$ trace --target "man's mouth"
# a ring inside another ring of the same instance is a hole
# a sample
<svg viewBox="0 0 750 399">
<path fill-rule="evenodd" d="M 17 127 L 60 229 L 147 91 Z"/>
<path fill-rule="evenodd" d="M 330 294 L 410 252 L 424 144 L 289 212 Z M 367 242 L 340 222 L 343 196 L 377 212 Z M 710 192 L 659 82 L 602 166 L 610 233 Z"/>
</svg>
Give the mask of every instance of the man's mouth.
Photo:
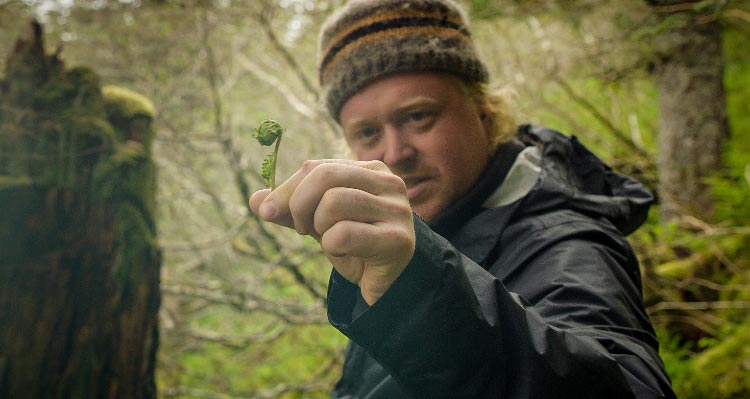
<svg viewBox="0 0 750 399">
<path fill-rule="evenodd" d="M 403 179 L 407 189 L 407 195 L 409 200 L 413 202 L 419 197 L 426 187 L 426 183 L 430 180 L 429 178 L 419 177 L 408 177 Z"/>
</svg>

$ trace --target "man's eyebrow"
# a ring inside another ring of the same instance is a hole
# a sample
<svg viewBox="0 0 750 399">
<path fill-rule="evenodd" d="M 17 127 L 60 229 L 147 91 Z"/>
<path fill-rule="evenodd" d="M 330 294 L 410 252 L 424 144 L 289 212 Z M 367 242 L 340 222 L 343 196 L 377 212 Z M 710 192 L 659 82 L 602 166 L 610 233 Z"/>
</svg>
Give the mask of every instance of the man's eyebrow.
<svg viewBox="0 0 750 399">
<path fill-rule="evenodd" d="M 395 109 L 394 113 L 402 112 L 406 110 L 407 111 L 412 108 L 424 105 L 436 105 L 439 103 L 432 98 L 424 96 L 417 96 L 399 104 Z"/>
<path fill-rule="evenodd" d="M 343 130 L 344 134 L 352 131 L 357 130 L 363 126 L 367 125 L 370 123 L 368 119 L 362 118 L 358 118 L 347 122 L 346 124 L 342 126 Z"/>
<path fill-rule="evenodd" d="M 413 108 L 425 105 L 439 105 L 438 101 L 432 98 L 424 96 L 416 96 L 405 101 L 397 105 L 391 112 L 391 116 L 399 117 L 413 109 Z M 371 120 L 367 118 L 356 118 L 347 122 L 342 126 L 344 133 L 355 131 L 363 127 L 371 124 Z"/>
</svg>

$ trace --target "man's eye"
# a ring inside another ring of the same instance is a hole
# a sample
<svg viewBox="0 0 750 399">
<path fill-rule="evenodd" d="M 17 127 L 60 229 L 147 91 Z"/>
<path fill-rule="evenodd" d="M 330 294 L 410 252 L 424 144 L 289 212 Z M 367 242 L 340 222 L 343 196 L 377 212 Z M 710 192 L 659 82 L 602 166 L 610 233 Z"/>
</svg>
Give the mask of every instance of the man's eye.
<svg viewBox="0 0 750 399">
<path fill-rule="evenodd" d="M 352 131 L 350 138 L 352 144 L 355 144 L 361 146 L 370 146 L 374 144 L 378 139 L 380 132 L 379 128 L 375 126 L 371 126 L 369 127 L 363 127 Z"/>
<path fill-rule="evenodd" d="M 406 114 L 403 122 L 405 128 L 410 129 L 417 129 L 422 130 L 430 128 L 430 127 L 435 120 L 436 113 L 429 111 L 413 111 Z"/>
<path fill-rule="evenodd" d="M 428 112 L 418 111 L 417 112 L 413 112 L 408 115 L 408 116 L 411 121 L 415 121 L 417 122 L 422 120 L 428 117 Z"/>
<path fill-rule="evenodd" d="M 370 127 L 366 127 L 368 128 L 364 128 L 359 131 L 359 136 L 363 138 L 368 138 L 374 136 L 377 132 L 376 128 Z"/>
</svg>

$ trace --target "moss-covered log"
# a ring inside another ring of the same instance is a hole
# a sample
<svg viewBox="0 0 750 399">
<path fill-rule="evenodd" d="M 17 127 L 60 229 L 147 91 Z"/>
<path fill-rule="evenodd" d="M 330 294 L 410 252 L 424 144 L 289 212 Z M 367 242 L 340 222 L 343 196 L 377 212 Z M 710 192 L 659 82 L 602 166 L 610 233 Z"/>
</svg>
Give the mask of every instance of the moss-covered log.
<svg viewBox="0 0 750 399">
<path fill-rule="evenodd" d="M 67 69 L 58 54 L 46 54 L 40 25 L 34 23 L 31 38 L 18 41 L 14 51 L 7 61 L 6 74 L 0 81 L 0 327 L 0 398 L 155 398 L 154 368 L 158 338 L 159 278 L 160 260 L 154 220 L 155 170 L 151 155 L 153 107 L 143 96 L 120 88 L 102 87 L 96 74 L 87 68 Z"/>
</svg>

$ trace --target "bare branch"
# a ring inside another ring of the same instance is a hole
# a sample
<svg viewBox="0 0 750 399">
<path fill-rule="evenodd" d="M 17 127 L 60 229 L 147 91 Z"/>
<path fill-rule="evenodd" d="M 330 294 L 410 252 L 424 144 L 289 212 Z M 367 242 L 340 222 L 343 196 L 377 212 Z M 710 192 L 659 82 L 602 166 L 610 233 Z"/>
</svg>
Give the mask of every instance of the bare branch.
<svg viewBox="0 0 750 399">
<path fill-rule="evenodd" d="M 296 111 L 308 118 L 314 118 L 318 116 L 316 112 L 309 107 L 295 95 L 292 89 L 291 89 L 273 75 L 268 73 L 239 52 L 235 52 L 235 55 L 241 66 L 246 70 L 278 91 Z"/>
<path fill-rule="evenodd" d="M 278 38 L 275 31 L 264 12 L 255 13 L 257 20 L 274 48 L 282 57 L 296 75 L 305 88 L 316 100 L 319 98 L 319 94 L 315 86 L 308 78 L 296 60 Z"/>
<path fill-rule="evenodd" d="M 710 336 L 717 336 L 719 332 L 717 326 L 713 326 L 709 323 L 702 319 L 693 315 L 683 315 L 663 314 L 651 315 L 652 320 L 656 323 L 661 324 L 666 324 L 671 322 L 675 322 L 691 326 Z"/>
<path fill-rule="evenodd" d="M 316 104 L 321 96 L 315 85 L 308 78 L 299 64 L 286 47 L 280 41 L 269 20 L 263 11 L 255 14 L 260 25 L 274 48 L 282 57 L 298 78 L 308 93 L 313 97 Z M 323 112 L 318 112 L 318 116 L 329 126 L 329 131 L 326 132 L 332 142 L 340 132 L 335 123 Z"/>
<path fill-rule="evenodd" d="M 247 292 L 232 292 L 225 289 L 218 289 L 211 287 L 190 286 L 174 282 L 166 281 L 162 283 L 162 294 L 200 299 L 210 303 L 229 306 L 241 312 L 264 312 L 275 316 L 290 324 L 324 324 L 328 322 L 323 313 L 322 308 L 310 306 L 305 306 L 295 302 L 284 302 L 277 300 L 271 301 Z"/>
<path fill-rule="evenodd" d="M 750 301 L 717 301 L 711 302 L 706 301 L 702 302 L 661 302 L 647 308 L 648 313 L 654 313 L 667 310 L 706 310 L 729 309 L 750 309 Z"/>
<path fill-rule="evenodd" d="M 696 1 L 690 1 L 688 2 L 680 3 L 676 4 L 672 4 L 658 5 L 658 1 L 656 5 L 652 6 L 652 8 L 655 12 L 662 13 L 672 13 L 690 11 L 694 10 L 696 6 Z"/>
<path fill-rule="evenodd" d="M 739 19 L 747 23 L 750 23 L 750 12 L 744 10 L 738 9 L 732 9 L 724 11 L 723 16 L 726 17 L 734 18 Z"/>
<path fill-rule="evenodd" d="M 715 291 L 726 292 L 735 291 L 746 292 L 750 292 L 750 285 L 736 284 L 721 284 L 711 281 L 705 279 L 697 278 L 692 278 L 687 281 L 685 285 L 693 284 L 705 287 Z"/>
<path fill-rule="evenodd" d="M 163 390 L 164 397 L 169 398 L 187 396 L 208 399 L 276 399 L 285 393 L 292 392 L 303 394 L 307 393 L 328 391 L 329 387 L 326 384 L 319 382 L 314 383 L 300 384 L 280 384 L 270 389 L 246 392 L 232 391 L 220 393 L 186 386 L 166 387 Z"/>
<path fill-rule="evenodd" d="M 17 5 L 22 5 L 23 3 L 22 1 L 12 0 L 8 0 L 6 1 L 0 2 L 0 10 L 2 10 L 5 8 L 9 8 L 10 6 Z"/>
<path fill-rule="evenodd" d="M 678 226 L 692 231 L 699 231 L 708 236 L 736 234 L 741 235 L 750 235 L 750 226 L 724 227 L 714 225 L 691 215 L 686 214 L 681 216 L 677 221 Z"/>
<path fill-rule="evenodd" d="M 239 350 L 243 350 L 247 348 L 251 345 L 262 344 L 268 344 L 282 337 L 288 330 L 286 326 L 281 328 L 276 327 L 248 336 L 242 336 L 221 334 L 215 331 L 197 330 L 178 330 L 177 334 L 181 336 L 198 340 L 202 342 L 210 342 L 218 344 L 231 349 Z"/>
</svg>

